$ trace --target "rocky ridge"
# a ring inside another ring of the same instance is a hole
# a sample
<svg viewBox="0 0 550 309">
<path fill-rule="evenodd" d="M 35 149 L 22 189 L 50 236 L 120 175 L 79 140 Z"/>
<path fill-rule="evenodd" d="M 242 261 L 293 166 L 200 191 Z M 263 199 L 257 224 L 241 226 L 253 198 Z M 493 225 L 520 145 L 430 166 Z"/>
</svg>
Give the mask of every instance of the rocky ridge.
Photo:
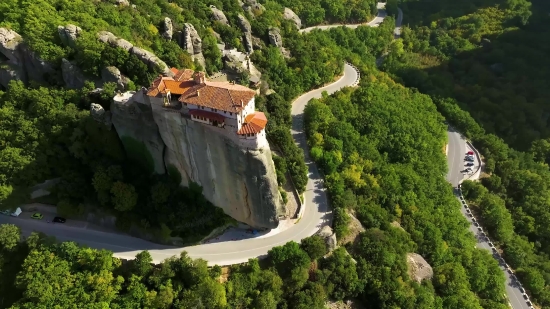
<svg viewBox="0 0 550 309">
<path fill-rule="evenodd" d="M 240 27 L 243 33 L 243 36 L 246 49 L 249 54 L 253 54 L 253 48 L 252 31 L 251 26 L 249 22 L 243 15 L 239 14 L 238 13 L 238 18 Z"/>
<path fill-rule="evenodd" d="M 217 21 L 225 25 L 229 26 L 229 22 L 227 18 L 223 12 L 215 7 L 214 5 L 210 5 L 210 9 L 212 13 L 212 16 L 213 20 Z"/>
<path fill-rule="evenodd" d="M 123 49 L 134 55 L 143 62 L 148 65 L 148 67 L 152 69 L 156 68 L 160 70 L 162 74 L 169 76 L 173 76 L 173 74 L 170 70 L 166 63 L 159 58 L 153 53 L 133 45 L 133 44 L 126 40 L 121 38 L 116 37 L 115 35 L 110 32 L 106 31 L 101 31 L 96 35 L 98 35 L 98 39 L 102 42 L 109 44 L 114 47 L 118 47 Z"/>
<path fill-rule="evenodd" d="M 189 23 L 185 23 L 182 31 L 177 33 L 177 41 L 181 48 L 188 52 L 191 56 L 193 60 L 197 60 L 203 68 L 206 66 L 205 59 L 202 53 L 202 40 L 193 25 Z"/>
<path fill-rule="evenodd" d="M 298 16 L 298 15 L 294 13 L 291 9 L 285 7 L 284 9 L 283 16 L 284 19 L 292 21 L 298 29 L 300 29 L 302 25 L 301 20 Z"/>
</svg>

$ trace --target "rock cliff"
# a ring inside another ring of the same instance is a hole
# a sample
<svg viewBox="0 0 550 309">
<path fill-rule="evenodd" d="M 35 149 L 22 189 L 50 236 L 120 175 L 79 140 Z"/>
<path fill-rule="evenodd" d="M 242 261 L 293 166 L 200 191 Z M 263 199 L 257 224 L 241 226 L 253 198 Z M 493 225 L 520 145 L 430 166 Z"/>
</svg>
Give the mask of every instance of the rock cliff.
<svg viewBox="0 0 550 309">
<path fill-rule="evenodd" d="M 49 63 L 43 60 L 29 49 L 20 35 L 12 30 L 4 28 L 0 28 L 0 81 L 5 88 L 11 79 L 17 79 L 27 83 L 30 78 L 40 83 L 44 82 L 44 76 L 51 75 L 55 73 L 54 67 Z"/>
<path fill-rule="evenodd" d="M 191 56 L 193 60 L 197 60 L 201 65 L 204 69 L 206 66 L 205 59 L 202 53 L 202 40 L 193 25 L 189 23 L 185 23 L 184 26 L 183 31 L 179 33 L 177 37 L 178 43 L 182 49 L 186 50 Z"/>
<path fill-rule="evenodd" d="M 165 174 L 165 168 L 163 160 L 164 148 L 164 144 L 159 133 L 158 127 L 153 118 L 153 114 L 150 105 L 138 102 L 146 102 L 142 92 L 137 92 L 138 96 L 132 97 L 128 91 L 127 93 L 120 94 L 119 103 L 113 103 L 110 108 L 111 116 L 110 120 L 113 124 L 125 148 L 128 157 L 139 163 L 151 172 L 161 174 Z M 96 105 L 91 111 L 94 118 L 98 121 L 101 114 Z"/>
<path fill-rule="evenodd" d="M 252 33 L 251 26 L 249 22 L 243 15 L 239 14 L 238 13 L 238 18 L 240 27 L 243 32 L 244 42 L 248 53 L 251 54 L 253 53 L 253 48 Z"/>
<path fill-rule="evenodd" d="M 215 128 L 201 124 L 184 117 L 177 111 L 171 112 L 150 102 L 139 90 L 135 96 L 127 100 L 122 97 L 127 94 L 121 94 L 119 100 L 115 96 L 115 101 L 111 107 L 112 121 L 123 142 L 125 138 L 144 145 L 153 159 L 156 173 L 163 173 L 165 169 L 170 174 L 181 179 L 181 185 L 188 186 L 192 181 L 202 186 L 204 196 L 212 203 L 237 220 L 257 228 L 274 228 L 278 226 L 278 217 L 286 213 L 279 192 L 272 155 L 269 148 L 248 151 L 240 148 L 236 143 L 226 136 L 215 131 Z M 124 143 L 127 151 L 132 150 Z"/>
</svg>

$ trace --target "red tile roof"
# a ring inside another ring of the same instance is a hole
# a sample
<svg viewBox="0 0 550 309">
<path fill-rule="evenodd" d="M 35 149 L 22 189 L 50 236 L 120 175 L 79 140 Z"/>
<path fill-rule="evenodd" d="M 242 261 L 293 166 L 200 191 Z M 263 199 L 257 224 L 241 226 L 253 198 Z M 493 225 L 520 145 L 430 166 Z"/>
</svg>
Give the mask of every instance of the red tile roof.
<svg viewBox="0 0 550 309">
<path fill-rule="evenodd" d="M 254 112 L 256 113 L 249 114 L 245 119 L 244 123 L 241 128 L 238 132 L 239 135 L 251 134 L 255 134 L 260 132 L 260 131 L 264 129 L 267 123 L 267 119 L 264 113 L 262 112 Z"/>
<path fill-rule="evenodd" d="M 253 99 L 256 93 L 255 91 L 244 86 L 232 84 L 228 82 L 211 82 L 207 81 L 203 84 L 198 84 L 186 91 L 179 99 L 179 101 L 184 103 L 207 107 L 225 111 L 238 113 Z"/>
<path fill-rule="evenodd" d="M 222 115 L 212 112 L 202 110 L 192 109 L 190 111 L 189 109 L 189 114 L 193 116 L 199 117 L 203 117 L 207 118 L 211 120 L 215 120 L 219 122 L 224 122 L 226 117 L 225 117 Z"/>
</svg>

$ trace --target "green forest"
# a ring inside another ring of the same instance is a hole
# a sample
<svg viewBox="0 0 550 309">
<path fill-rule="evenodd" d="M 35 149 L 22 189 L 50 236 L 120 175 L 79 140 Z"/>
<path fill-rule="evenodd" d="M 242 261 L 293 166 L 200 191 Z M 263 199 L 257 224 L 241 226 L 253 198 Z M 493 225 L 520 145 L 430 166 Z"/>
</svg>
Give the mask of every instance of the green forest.
<svg viewBox="0 0 550 309">
<path fill-rule="evenodd" d="M 439 7 L 430 1 L 405 2 L 401 5 L 407 26 L 403 31 L 403 52 L 389 54 L 382 68 L 405 86 L 415 88 L 431 97 L 441 114 L 471 140 L 484 157 L 485 169 L 480 182 L 464 182 L 463 187 L 465 196 L 482 220 L 482 224 L 499 246 L 507 263 L 515 269 L 516 274 L 535 301 L 544 308 L 550 307 L 550 277 L 547 222 L 550 214 L 548 201 L 550 172 L 548 108 L 549 63 L 547 55 L 550 50 L 550 24 L 548 3 L 544 1 L 497 1 L 465 2 L 439 1 Z"/>
<path fill-rule="evenodd" d="M 276 92 L 267 96 L 264 91 L 256 98 L 257 107 L 268 115 L 268 138 L 280 147 L 285 157 L 276 161 L 279 176 L 289 172 L 299 192 L 304 192 L 308 174 L 303 151 L 297 147 L 290 133 L 292 101 L 302 93 L 331 82 L 341 74 L 343 61 L 351 62 L 361 70 L 361 84 L 310 102 L 305 110 L 305 126 L 311 156 L 325 175 L 324 181 L 334 213 L 333 227 L 341 246 L 330 253 L 322 238 L 315 236 L 273 248 L 266 259 L 223 268 L 190 258 L 184 253 L 155 266 L 146 250 L 129 262 L 112 257 L 112 252 L 81 247 L 71 242 L 58 243 L 47 235 L 33 234 L 21 240 L 21 232 L 13 225 L 0 225 L 0 308 L 324 308 L 327 300 L 337 301 L 352 298 L 366 308 L 455 309 L 508 309 L 504 288 L 504 277 L 495 259 L 486 251 L 478 249 L 450 185 L 445 180 L 446 121 L 469 138 L 483 155 L 485 165 L 481 181 L 462 184 L 466 199 L 535 302 L 543 308 L 550 308 L 549 196 L 550 134 L 546 104 L 549 97 L 550 5 L 541 0 L 388 1 L 390 15 L 398 4 L 404 13 L 402 38 L 393 41 L 394 18 L 390 16 L 378 27 L 338 28 L 301 35 L 290 21 L 282 19 L 284 6 L 293 9 L 305 25 L 368 21 L 376 14 L 375 1 L 261 1 L 265 11 L 245 12 L 236 0 L 193 1 L 183 0 L 132 1 L 132 6 L 119 5 L 117 1 L 9 0 L 0 2 L 0 26 L 15 30 L 41 58 L 53 64 L 59 75 L 48 76 L 46 84 L 12 82 L 0 95 L 0 200 L 3 208 L 28 200 L 28 188 L 49 178 L 62 178 L 52 194 L 60 213 L 76 218 L 96 208 L 116 215 L 119 229 L 141 228 L 165 239 L 176 236 L 188 244 L 199 240 L 215 228 L 233 221 L 218 208 L 206 201 L 199 186 L 178 187 L 179 180 L 167 175 L 151 175 L 127 156 L 117 135 L 94 122 L 87 111 L 92 102 L 108 107 L 115 85 L 105 83 L 103 94 L 93 94 L 94 84 L 78 90 L 64 89 L 59 67 L 63 58 L 75 61 L 90 79 L 100 76 L 102 67 L 114 65 L 132 80 L 132 87 L 147 86 L 158 73 L 149 69 L 134 56 L 98 42 L 94 34 L 103 29 L 155 53 L 170 66 L 217 72 L 222 68 L 215 32 L 239 50 L 244 51 L 236 15 L 243 14 L 250 20 L 253 34 L 265 43 L 250 56 L 263 75 L 262 81 Z M 170 17 L 177 31 L 187 22 L 193 24 L 202 38 L 206 67 L 202 68 L 173 40 L 166 40 L 159 34 L 164 17 Z M 421 254 L 433 269 L 433 278 L 419 282 L 411 278 L 407 261 L 409 253 Z M 64 46 L 58 36 L 57 25 L 77 24 L 83 31 L 75 47 Z M 290 59 L 269 44 L 268 28 L 279 26 Z M 210 4 L 226 12 L 230 27 L 211 20 Z M 366 231 L 357 234 L 350 226 L 355 217 Z M 198 224 L 184 224 L 207 217 Z"/>
</svg>

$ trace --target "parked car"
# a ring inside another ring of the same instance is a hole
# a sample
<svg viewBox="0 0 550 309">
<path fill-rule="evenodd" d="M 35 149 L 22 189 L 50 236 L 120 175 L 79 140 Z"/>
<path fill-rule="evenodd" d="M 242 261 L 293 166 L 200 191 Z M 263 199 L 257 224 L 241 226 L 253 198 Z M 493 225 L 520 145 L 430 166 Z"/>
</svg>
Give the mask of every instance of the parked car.
<svg viewBox="0 0 550 309">
<path fill-rule="evenodd" d="M 470 155 L 474 155 L 474 152 L 473 151 L 469 151 L 465 154 Z"/>
<path fill-rule="evenodd" d="M 477 228 L 479 232 L 480 230 L 480 232 L 484 230 L 478 225 L 478 227 Z"/>
<path fill-rule="evenodd" d="M 40 220 L 44 217 L 43 216 L 42 214 L 37 212 L 38 213 L 35 213 L 30 217 L 34 219 Z"/>
<path fill-rule="evenodd" d="M 465 166 L 470 167 L 470 166 L 474 166 L 474 163 L 473 162 L 469 162 L 465 164 Z"/>
<path fill-rule="evenodd" d="M 487 243 L 492 247 L 494 247 L 494 244 L 490 241 Z"/>
<path fill-rule="evenodd" d="M 54 217 L 53 222 L 58 223 L 65 223 L 66 221 L 66 219 L 61 217 Z"/>
<path fill-rule="evenodd" d="M 523 287 L 519 287 L 520 292 L 524 294 L 526 293 L 524 288 Z"/>
<path fill-rule="evenodd" d="M 468 173 L 469 172 L 468 169 L 464 169 L 464 170 L 459 171 L 464 174 Z"/>
<path fill-rule="evenodd" d="M 474 225 L 477 227 L 479 227 L 479 223 L 477 222 L 478 221 L 474 222 Z"/>
<path fill-rule="evenodd" d="M 467 213 L 471 213 L 471 211 L 468 207 L 466 210 Z"/>
<path fill-rule="evenodd" d="M 463 160 L 473 162 L 474 160 L 474 158 L 472 157 L 467 157 Z"/>
</svg>

